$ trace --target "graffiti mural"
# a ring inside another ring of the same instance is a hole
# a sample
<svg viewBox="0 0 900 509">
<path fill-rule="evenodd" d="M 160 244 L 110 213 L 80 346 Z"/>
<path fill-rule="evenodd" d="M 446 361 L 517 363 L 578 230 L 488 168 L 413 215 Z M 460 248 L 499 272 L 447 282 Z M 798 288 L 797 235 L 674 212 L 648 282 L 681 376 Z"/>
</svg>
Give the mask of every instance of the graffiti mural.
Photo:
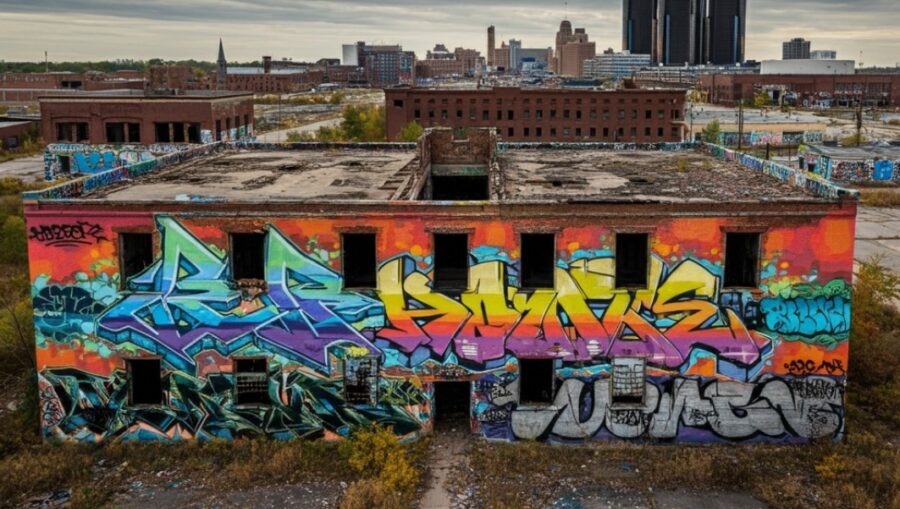
<svg viewBox="0 0 900 509">
<path fill-rule="evenodd" d="M 363 424 L 382 422 L 407 438 L 432 429 L 435 380 L 471 381 L 471 429 L 489 438 L 571 440 L 640 438 L 677 441 L 756 440 L 796 441 L 843 434 L 843 396 L 850 314 L 850 253 L 827 239 L 852 232 L 852 218 L 824 217 L 802 227 L 773 228 L 765 234 L 758 289 L 724 288 L 722 218 L 669 219 L 660 223 L 652 235 L 646 288 L 616 289 L 612 231 L 596 226 L 564 227 L 558 235 L 553 288 L 524 290 L 520 283 L 521 255 L 512 223 L 476 220 L 469 255 L 468 288 L 460 291 L 437 291 L 433 283 L 434 260 L 426 220 L 271 218 L 255 225 L 264 234 L 262 280 L 234 280 L 225 227 L 217 220 L 147 214 L 118 217 L 89 215 L 69 225 L 47 216 L 29 221 L 32 281 L 43 433 L 50 439 L 95 442 L 110 439 L 167 440 L 265 435 L 281 438 L 337 439 Z M 375 289 L 344 289 L 339 231 L 364 225 L 380 228 Z M 119 271 L 117 232 L 152 229 L 158 237 L 156 254 L 148 267 L 123 281 Z M 130 405 L 127 359 L 160 359 L 163 402 L 151 405 Z M 521 403 L 521 360 L 553 359 L 552 399 L 543 405 Z M 260 375 L 267 404 L 238 405 L 235 359 L 261 356 L 269 361 Z M 638 358 L 646 376 L 636 375 L 638 400 L 616 400 L 613 363 Z"/>
</svg>

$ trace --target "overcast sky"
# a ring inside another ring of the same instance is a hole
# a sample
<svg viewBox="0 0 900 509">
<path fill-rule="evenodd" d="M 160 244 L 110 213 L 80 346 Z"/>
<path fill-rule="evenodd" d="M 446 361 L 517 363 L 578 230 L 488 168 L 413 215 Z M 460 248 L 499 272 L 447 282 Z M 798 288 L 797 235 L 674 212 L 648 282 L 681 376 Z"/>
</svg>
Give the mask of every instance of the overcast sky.
<svg viewBox="0 0 900 509">
<path fill-rule="evenodd" d="M 521 39 L 526 47 L 551 47 L 560 20 L 567 16 L 576 27 L 585 27 L 600 51 L 608 47 L 621 49 L 621 0 L 569 0 L 567 10 L 562 1 L 555 3 L 544 0 L 462 0 L 433 2 L 425 0 L 65 0 L 0 0 L 0 61 L 42 60 L 46 49 L 52 61 L 161 58 L 215 60 L 219 36 L 223 38 L 229 61 L 253 61 L 263 54 L 309 61 L 324 57 L 340 57 L 340 44 L 361 41 L 401 44 L 421 56 L 437 42 L 450 47 L 463 46 L 485 51 L 487 25 L 496 25 L 498 40 Z M 896 65 L 900 60 L 900 4 L 897 0 L 748 0 L 747 59 L 781 58 L 781 41 L 800 36 L 812 41 L 812 49 L 835 49 L 839 58 L 861 60 L 867 65 Z"/>
</svg>

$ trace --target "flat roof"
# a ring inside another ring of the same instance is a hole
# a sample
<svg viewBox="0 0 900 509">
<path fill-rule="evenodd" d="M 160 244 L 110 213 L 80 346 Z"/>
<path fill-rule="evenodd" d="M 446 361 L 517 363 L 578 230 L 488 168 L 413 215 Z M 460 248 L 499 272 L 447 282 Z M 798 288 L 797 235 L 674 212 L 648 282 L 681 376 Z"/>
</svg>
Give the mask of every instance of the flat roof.
<svg viewBox="0 0 900 509">
<path fill-rule="evenodd" d="M 110 90 L 87 91 L 77 90 L 62 94 L 50 93 L 40 96 L 38 100 L 51 99 L 64 99 L 68 101 L 81 100 L 89 101 L 99 99 L 135 99 L 158 100 L 178 100 L 191 99 L 198 100 L 202 99 L 253 96 L 252 92 L 220 90 L 187 90 L 180 94 L 157 94 L 140 89 L 108 89 Z"/>
<path fill-rule="evenodd" d="M 410 165 L 418 153 L 414 150 L 374 150 L 366 149 L 288 150 L 230 149 L 211 156 L 194 159 L 136 179 L 101 188 L 83 197 L 120 202 L 187 201 L 273 201 L 364 200 L 387 201 L 413 171 Z"/>
<path fill-rule="evenodd" d="M 150 202 L 324 202 L 387 201 L 411 195 L 419 165 L 418 152 L 412 145 L 394 144 L 383 147 L 355 148 L 310 146 L 303 148 L 272 149 L 270 144 L 253 148 L 237 145 L 212 155 L 189 160 L 137 178 L 98 188 L 84 194 L 79 199 L 134 203 Z M 526 147 L 510 145 L 502 148 L 491 176 L 492 182 L 500 186 L 501 201 L 511 203 L 543 202 L 652 203 L 699 203 L 816 201 L 821 199 L 811 192 L 741 166 L 736 162 L 719 160 L 699 150 L 616 150 L 586 146 L 555 144 L 551 147 Z"/>
<path fill-rule="evenodd" d="M 804 201 L 816 198 L 813 193 L 743 167 L 733 161 L 721 161 L 699 150 L 670 151 L 666 150 L 637 150 L 633 151 L 560 149 L 556 150 L 523 149 L 504 152 L 507 197 L 509 201 L 549 200 L 558 201 L 649 202 L 682 203 L 705 202 L 733 202 Z"/>
<path fill-rule="evenodd" d="M 808 145 L 811 150 L 822 155 L 836 159 L 855 160 L 868 160 L 880 158 L 900 160 L 900 145 L 879 144 L 856 147 L 838 146 L 818 145 Z"/>
</svg>

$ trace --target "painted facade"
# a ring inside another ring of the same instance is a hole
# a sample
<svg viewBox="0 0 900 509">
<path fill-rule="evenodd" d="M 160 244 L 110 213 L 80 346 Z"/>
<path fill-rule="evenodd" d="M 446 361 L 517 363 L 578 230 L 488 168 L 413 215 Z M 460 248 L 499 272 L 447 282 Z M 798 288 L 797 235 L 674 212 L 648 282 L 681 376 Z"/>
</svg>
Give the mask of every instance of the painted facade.
<svg viewBox="0 0 900 509">
<path fill-rule="evenodd" d="M 844 430 L 844 391 L 847 366 L 855 204 L 827 202 L 788 213 L 758 204 L 752 213 L 712 207 L 705 214 L 680 214 L 662 206 L 630 204 L 628 217 L 621 208 L 556 206 L 552 212 L 508 209 L 496 204 L 475 207 L 421 202 L 403 210 L 325 208 L 314 214 L 293 214 L 261 207 L 237 220 L 220 204 L 111 211 L 96 204 L 26 206 L 43 434 L 47 439 L 80 441 L 205 439 L 260 435 L 287 438 L 337 439 L 370 422 L 387 424 L 409 439 L 433 429 L 435 382 L 469 382 L 471 431 L 495 440 L 542 439 L 564 442 L 592 439 L 641 439 L 667 441 L 801 441 L 820 437 L 841 438 Z M 433 234 L 436 230 L 468 233 L 468 288 L 452 293 L 433 289 Z M 727 231 L 761 231 L 759 287 L 723 287 L 724 242 Z M 371 289 L 345 289 L 343 282 L 341 232 L 376 233 L 377 285 Z M 646 289 L 615 288 L 615 234 L 636 229 L 649 233 L 650 253 Z M 555 233 L 555 283 L 552 289 L 522 289 L 520 232 Z M 232 277 L 227 233 L 231 231 L 265 232 L 265 280 L 238 284 Z M 126 358 L 158 357 L 162 362 L 164 405 L 129 406 Z M 247 406 L 235 404 L 233 359 L 261 355 L 269 359 L 265 389 L 271 404 Z M 553 359 L 555 395 L 552 404 L 532 405 L 519 402 L 520 359 Z M 130 232 L 153 232 L 154 263 L 125 283 L 120 278 L 119 235 Z M 644 358 L 640 403 L 623 404 L 610 401 L 615 361 Z"/>
<path fill-rule="evenodd" d="M 847 183 L 884 182 L 900 183 L 900 150 L 893 150 L 894 154 L 883 157 L 873 153 L 841 157 L 821 153 L 814 147 L 803 145 L 798 150 L 801 168 L 830 180 Z"/>
</svg>

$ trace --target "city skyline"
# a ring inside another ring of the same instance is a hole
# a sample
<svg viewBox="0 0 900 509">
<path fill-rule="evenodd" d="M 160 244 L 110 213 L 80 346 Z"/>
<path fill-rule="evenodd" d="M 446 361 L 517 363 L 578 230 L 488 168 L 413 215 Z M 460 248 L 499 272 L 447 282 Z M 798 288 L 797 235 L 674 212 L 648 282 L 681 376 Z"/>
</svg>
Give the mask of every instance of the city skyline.
<svg viewBox="0 0 900 509">
<path fill-rule="evenodd" d="M 467 1 L 455 4 L 452 11 L 412 8 L 423 4 L 409 0 L 328 2 L 322 1 L 248 0 L 221 5 L 210 0 L 198 0 L 186 5 L 165 1 L 151 3 L 126 0 L 116 3 L 118 13 L 112 12 L 106 0 L 35 0 L 26 4 L 5 0 L 0 0 L 0 61 L 40 61 L 47 50 L 51 61 L 158 58 L 215 60 L 218 38 L 223 38 L 230 61 L 252 61 L 265 54 L 297 60 L 314 60 L 325 57 L 339 58 L 341 45 L 359 40 L 400 44 L 422 56 L 437 43 L 476 49 L 486 54 L 486 26 L 495 24 L 497 44 L 515 37 L 531 47 L 554 47 L 554 37 L 560 21 L 565 18 L 587 29 L 599 52 L 608 47 L 621 50 L 621 0 L 575 1 L 551 9 L 538 0 L 496 1 L 489 5 Z M 846 2 L 835 0 L 804 0 L 787 3 L 776 0 L 750 0 L 748 7 L 746 58 L 759 60 L 780 58 L 783 41 L 800 36 L 812 41 L 812 49 L 836 49 L 840 58 L 862 60 L 866 65 L 895 66 L 899 60 L 900 36 L 891 28 L 900 22 L 893 0 L 858 0 L 847 13 Z M 815 31 L 798 27 L 797 19 L 810 19 Z"/>
</svg>

